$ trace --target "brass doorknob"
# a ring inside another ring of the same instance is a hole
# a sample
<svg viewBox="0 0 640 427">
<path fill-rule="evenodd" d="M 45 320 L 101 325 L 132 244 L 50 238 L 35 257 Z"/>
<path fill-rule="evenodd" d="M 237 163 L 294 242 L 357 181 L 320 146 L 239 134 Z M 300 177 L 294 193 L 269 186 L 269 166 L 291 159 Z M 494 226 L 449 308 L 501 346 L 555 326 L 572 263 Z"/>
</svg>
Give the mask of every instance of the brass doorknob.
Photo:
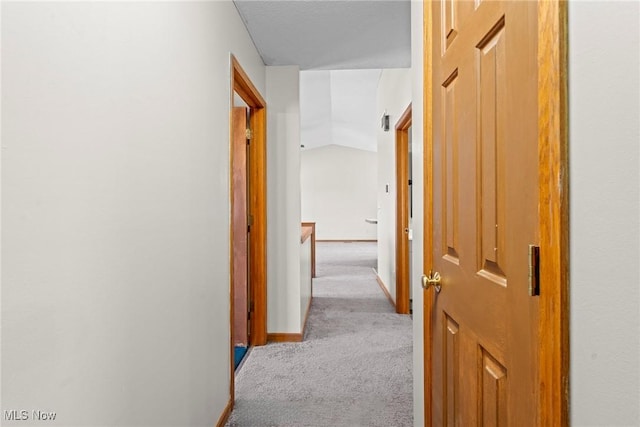
<svg viewBox="0 0 640 427">
<path fill-rule="evenodd" d="M 434 286 L 436 292 L 440 292 L 442 284 L 441 283 L 441 275 L 437 272 L 430 272 L 429 275 L 422 275 L 422 287 L 426 290 L 433 286 Z"/>
</svg>

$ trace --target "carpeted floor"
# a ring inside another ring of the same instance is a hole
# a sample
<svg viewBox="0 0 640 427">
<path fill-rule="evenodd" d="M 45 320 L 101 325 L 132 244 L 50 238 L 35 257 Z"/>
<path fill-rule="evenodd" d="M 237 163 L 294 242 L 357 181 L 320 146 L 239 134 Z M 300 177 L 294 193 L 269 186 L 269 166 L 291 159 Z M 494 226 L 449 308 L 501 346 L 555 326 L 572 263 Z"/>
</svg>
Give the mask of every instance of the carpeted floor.
<svg viewBox="0 0 640 427">
<path fill-rule="evenodd" d="M 305 338 L 302 343 L 271 344 L 253 348 L 236 375 L 236 397 L 235 408 L 227 425 L 248 427 L 271 426 L 309 427 L 334 426 L 368 426 L 400 427 L 413 425 L 412 406 L 412 326 L 410 317 L 396 314 L 376 282 L 373 269 L 376 265 L 376 243 L 317 243 L 317 277 L 314 281 L 314 295 Z"/>
</svg>

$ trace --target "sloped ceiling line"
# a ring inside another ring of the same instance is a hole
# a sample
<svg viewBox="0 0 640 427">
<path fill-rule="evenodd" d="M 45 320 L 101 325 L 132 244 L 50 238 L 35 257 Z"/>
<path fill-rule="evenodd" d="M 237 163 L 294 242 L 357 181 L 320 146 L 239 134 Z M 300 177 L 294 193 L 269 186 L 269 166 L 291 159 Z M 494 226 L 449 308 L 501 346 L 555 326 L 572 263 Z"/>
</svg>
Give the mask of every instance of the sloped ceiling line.
<svg viewBox="0 0 640 427">
<path fill-rule="evenodd" d="M 301 69 L 300 81 L 301 143 L 308 149 L 333 144 L 373 151 L 377 150 L 376 135 L 377 124 L 376 109 L 376 90 L 382 68 L 410 68 L 411 54 L 410 35 L 410 0 L 234 0 L 235 5 L 263 60 L 267 66 L 296 65 Z"/>
<path fill-rule="evenodd" d="M 306 149 L 314 148 L 325 145 L 336 144 L 371 151 L 377 151 L 376 132 L 376 92 L 381 70 L 339 70 L 337 71 L 309 71 L 301 72 L 300 77 L 301 140 Z"/>
</svg>

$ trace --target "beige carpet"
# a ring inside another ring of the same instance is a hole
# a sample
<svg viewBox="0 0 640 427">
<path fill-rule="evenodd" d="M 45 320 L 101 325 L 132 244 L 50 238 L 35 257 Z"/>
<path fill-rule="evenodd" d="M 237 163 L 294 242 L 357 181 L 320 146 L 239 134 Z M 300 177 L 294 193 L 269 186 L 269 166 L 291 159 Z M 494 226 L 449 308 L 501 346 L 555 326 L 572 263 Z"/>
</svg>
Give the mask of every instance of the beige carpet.
<svg viewBox="0 0 640 427">
<path fill-rule="evenodd" d="M 270 426 L 376 426 L 393 427 L 412 426 L 412 325 L 410 317 L 396 314 L 377 284 L 372 268 L 376 266 L 376 243 L 317 243 L 317 277 L 314 281 L 314 296 L 305 339 L 302 343 L 272 344 L 252 349 L 236 376 L 236 404 L 228 425 L 249 427 Z"/>
</svg>

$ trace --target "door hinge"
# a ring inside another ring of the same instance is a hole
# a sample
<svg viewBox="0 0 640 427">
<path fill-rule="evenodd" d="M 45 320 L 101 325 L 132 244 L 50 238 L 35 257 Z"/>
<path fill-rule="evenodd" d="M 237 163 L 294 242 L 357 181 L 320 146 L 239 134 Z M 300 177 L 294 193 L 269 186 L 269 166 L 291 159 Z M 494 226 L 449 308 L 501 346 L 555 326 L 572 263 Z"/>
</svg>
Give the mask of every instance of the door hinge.
<svg viewBox="0 0 640 427">
<path fill-rule="evenodd" d="M 529 245 L 528 254 L 528 274 L 529 296 L 540 296 L 540 282 L 539 284 L 540 272 L 539 266 L 540 262 L 540 247 L 533 245 Z"/>
<path fill-rule="evenodd" d="M 252 133 L 251 129 L 246 129 L 246 138 L 249 142 L 252 138 Z"/>
<path fill-rule="evenodd" d="M 247 319 L 250 320 L 251 318 L 251 314 L 254 310 L 254 304 L 252 300 L 249 304 L 248 308 L 247 317 L 248 315 Z"/>
</svg>

